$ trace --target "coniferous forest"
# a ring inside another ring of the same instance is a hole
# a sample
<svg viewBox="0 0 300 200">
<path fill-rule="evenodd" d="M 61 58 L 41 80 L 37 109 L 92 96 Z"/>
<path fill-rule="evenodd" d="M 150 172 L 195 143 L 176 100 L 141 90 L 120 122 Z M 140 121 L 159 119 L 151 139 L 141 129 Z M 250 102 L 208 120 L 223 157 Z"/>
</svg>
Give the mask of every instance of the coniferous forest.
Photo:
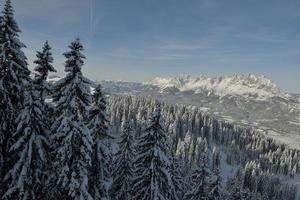
<svg viewBox="0 0 300 200">
<path fill-rule="evenodd" d="M 201 112 L 197 107 L 160 102 L 150 97 L 105 95 L 100 85 L 88 79 L 82 72 L 85 62 L 84 48 L 79 38 L 75 39 L 66 49 L 64 66 L 65 76 L 56 82 L 48 82 L 48 74 L 57 72 L 53 65 L 52 48 L 48 42 L 37 52 L 35 63 L 27 63 L 27 58 L 23 51 L 26 47 L 19 39 L 20 29 L 14 17 L 14 10 L 10 0 L 6 0 L 0 19 L 0 200 L 50 200 L 54 199 L 77 200 L 251 200 L 296 200 L 296 187 L 282 180 L 282 176 L 292 179 L 300 173 L 300 152 L 265 136 L 256 130 L 220 121 Z M 28 65 L 34 66 L 34 72 L 29 70 Z"/>
</svg>

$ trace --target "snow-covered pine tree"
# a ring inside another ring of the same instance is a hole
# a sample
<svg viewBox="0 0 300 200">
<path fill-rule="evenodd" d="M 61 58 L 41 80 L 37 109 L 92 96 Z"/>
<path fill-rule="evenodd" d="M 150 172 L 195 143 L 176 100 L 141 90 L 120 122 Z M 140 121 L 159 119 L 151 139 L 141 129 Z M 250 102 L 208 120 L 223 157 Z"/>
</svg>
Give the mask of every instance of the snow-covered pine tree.
<svg viewBox="0 0 300 200">
<path fill-rule="evenodd" d="M 222 188 L 221 182 L 220 167 L 220 151 L 215 147 L 213 148 L 212 163 L 212 176 L 209 188 L 209 199 L 212 200 L 219 200 L 224 198 Z"/>
<path fill-rule="evenodd" d="M 53 63 L 53 59 L 50 44 L 49 46 L 48 42 L 47 40 L 44 44 L 42 51 L 37 51 L 36 57 L 38 59 L 33 62 L 38 65 L 34 68 L 35 74 L 34 81 L 35 85 L 39 87 L 41 98 L 44 101 L 47 96 L 49 95 L 50 91 L 50 86 L 47 80 L 49 72 L 56 72 L 52 64 Z"/>
<path fill-rule="evenodd" d="M 201 157 L 201 161 L 199 162 L 199 166 L 195 166 L 194 170 L 190 176 L 190 188 L 188 192 L 184 195 L 184 199 L 187 200 L 195 200 L 208 199 L 209 195 L 209 186 L 211 175 L 211 173 L 208 167 L 208 162 L 205 154 L 204 153 Z"/>
<path fill-rule="evenodd" d="M 219 168 L 218 167 L 214 169 L 212 173 L 212 178 L 209 186 L 208 197 L 209 200 L 219 200 L 224 199 L 221 182 L 221 177 Z"/>
<path fill-rule="evenodd" d="M 183 163 L 183 159 L 176 158 L 174 155 L 172 159 L 171 172 L 171 176 L 175 189 L 175 191 L 177 195 L 178 199 L 182 199 L 186 191 L 186 182 L 185 184 L 183 169 L 182 169 L 184 165 Z"/>
<path fill-rule="evenodd" d="M 90 172 L 90 176 L 89 180 L 90 186 L 90 192 L 95 200 L 104 199 L 108 199 L 109 195 L 108 193 L 109 181 L 109 174 L 108 170 L 109 164 L 110 154 L 108 146 L 108 140 L 112 139 L 112 137 L 109 133 L 107 123 L 108 123 L 106 109 L 106 102 L 104 94 L 103 96 L 101 85 L 98 85 L 95 89 L 93 96 L 93 104 L 89 112 L 89 127 L 91 130 L 91 134 L 93 139 L 92 152 L 92 164 Z"/>
<path fill-rule="evenodd" d="M 220 152 L 218 148 L 216 147 L 213 148 L 212 161 L 212 170 L 220 169 Z"/>
<path fill-rule="evenodd" d="M 90 81 L 82 75 L 81 69 L 84 63 L 85 56 L 80 52 L 83 51 L 83 46 L 78 38 L 69 45 L 70 51 L 63 54 L 66 58 L 65 66 L 65 70 L 67 73 L 66 77 L 55 83 L 53 93 L 53 101 L 56 106 L 56 110 L 57 118 L 53 126 L 53 138 L 56 156 L 55 164 L 55 168 L 57 180 L 56 179 L 57 198 L 63 199 L 82 200 L 92 200 L 93 198 L 87 189 L 89 188 L 88 177 L 89 172 L 88 170 L 91 165 L 91 157 L 93 140 L 89 129 L 86 124 L 87 120 L 88 109 L 91 104 Z"/>
<path fill-rule="evenodd" d="M 43 119 L 42 119 L 46 125 L 47 130 L 51 131 L 51 125 L 53 122 L 53 117 L 55 117 L 51 114 L 53 113 L 54 109 L 53 105 L 50 104 L 45 101 L 48 96 L 49 98 L 51 91 L 51 86 L 49 82 L 47 80 L 49 73 L 50 72 L 56 72 L 52 64 L 53 63 L 53 59 L 50 44 L 49 46 L 48 41 L 46 41 L 43 46 L 42 51 L 37 51 L 36 57 L 38 58 L 33 62 L 37 65 L 34 69 L 34 73 L 33 86 L 37 92 L 44 110 Z M 46 163 L 47 167 L 47 171 L 48 173 L 47 175 L 48 179 L 45 184 L 50 186 L 46 187 L 47 193 L 47 195 L 51 195 L 50 189 L 54 189 L 55 188 L 48 184 L 50 180 L 51 182 L 51 176 L 55 175 L 51 172 L 51 167 L 54 167 L 50 163 Z M 48 160 L 50 160 L 54 159 L 54 155 L 50 153 L 48 153 Z M 52 144 L 50 136 L 50 134 L 47 135 L 50 145 L 51 143 Z M 49 151 L 52 152 L 51 147 L 51 145 L 49 147 Z"/>
<path fill-rule="evenodd" d="M 48 146 L 48 130 L 43 116 L 44 114 L 44 107 L 38 91 L 32 84 L 27 89 L 25 95 L 24 107 L 17 118 L 18 127 L 16 131 L 13 135 L 15 142 L 11 147 L 9 153 L 13 154 L 17 159 L 12 168 L 4 178 L 9 181 L 8 189 L 4 195 L 3 199 L 26 200 L 36 200 L 45 199 L 45 183 L 46 169 Z"/>
<path fill-rule="evenodd" d="M 15 119 L 18 112 L 21 109 L 23 101 L 24 89 L 30 78 L 30 72 L 27 67 L 26 58 L 22 50 L 25 46 L 19 39 L 19 33 L 21 32 L 14 18 L 14 11 L 10 0 L 6 0 L 6 2 L 0 18 L 0 90 L 0 195 L 7 184 L 3 184 L 3 176 L 12 166 L 13 160 L 8 151 L 12 143 L 11 139 L 12 133 L 14 133 L 16 129 Z"/>
<path fill-rule="evenodd" d="M 122 128 L 122 132 L 120 136 L 120 141 L 118 142 L 119 148 L 118 152 L 115 154 L 115 158 L 113 166 L 114 170 L 112 175 L 113 179 L 112 185 L 110 189 L 111 199 L 120 200 L 132 200 L 132 180 L 134 172 L 133 173 L 133 168 L 132 164 L 134 155 L 134 136 L 132 128 L 132 124 L 131 119 L 127 119 L 123 116 Z"/>
<path fill-rule="evenodd" d="M 231 200 L 242 200 L 245 195 L 243 189 L 243 173 L 242 169 L 239 169 L 235 175 L 233 176 L 235 177 L 228 178 L 226 185 L 226 188 L 228 192 L 228 199 Z"/>
<path fill-rule="evenodd" d="M 159 106 L 152 115 L 148 127 L 138 140 L 136 148 L 137 154 L 136 158 L 134 162 L 135 172 L 135 176 L 133 180 L 133 188 L 134 194 L 133 199 L 156 200 L 174 199 L 178 199 L 174 187 L 171 176 L 171 162 L 169 149 L 168 139 L 162 127 L 160 122 L 161 118 L 161 111 Z"/>
</svg>

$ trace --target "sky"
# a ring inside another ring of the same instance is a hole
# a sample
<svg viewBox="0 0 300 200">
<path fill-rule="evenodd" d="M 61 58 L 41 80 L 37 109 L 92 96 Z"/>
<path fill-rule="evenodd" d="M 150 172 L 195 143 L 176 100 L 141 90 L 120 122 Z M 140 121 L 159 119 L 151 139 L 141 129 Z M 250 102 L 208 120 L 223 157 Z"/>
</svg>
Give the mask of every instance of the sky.
<svg viewBox="0 0 300 200">
<path fill-rule="evenodd" d="M 15 17 L 21 30 L 21 39 L 27 46 L 25 50 L 31 69 L 35 66 L 31 63 L 35 58 L 35 52 L 41 49 L 44 42 L 48 40 L 53 49 L 56 70 L 63 76 L 64 62 L 63 52 L 67 51 L 68 44 L 79 36 L 85 48 L 86 61 L 83 71 L 90 78 L 94 80 L 110 79 L 143 82 L 158 76 L 172 76 L 180 74 L 202 75 L 213 76 L 240 74 L 250 74 L 264 75 L 275 82 L 281 90 L 300 94 L 300 0 L 294 0 L 136 0 L 12 0 L 15 10 Z"/>
</svg>

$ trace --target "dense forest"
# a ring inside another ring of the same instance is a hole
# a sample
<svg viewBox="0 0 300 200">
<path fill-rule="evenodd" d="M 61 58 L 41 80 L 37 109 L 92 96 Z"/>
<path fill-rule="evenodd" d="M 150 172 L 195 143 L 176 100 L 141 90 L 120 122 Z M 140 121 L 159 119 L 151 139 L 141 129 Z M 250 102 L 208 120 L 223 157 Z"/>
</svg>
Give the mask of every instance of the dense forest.
<svg viewBox="0 0 300 200">
<path fill-rule="evenodd" d="M 283 144 L 278 144 L 272 139 L 266 137 L 258 131 L 243 127 L 235 126 L 231 124 L 214 119 L 202 113 L 197 107 L 180 105 L 174 105 L 164 102 L 159 102 L 153 99 L 144 97 L 116 96 L 112 96 L 108 98 L 111 133 L 120 133 L 117 135 L 122 135 L 122 122 L 126 121 L 130 122 L 135 140 L 139 143 L 139 137 L 144 134 L 143 130 L 146 130 L 149 125 L 148 119 L 151 117 L 156 108 L 160 108 L 162 130 L 166 133 L 169 143 L 170 158 L 180 178 L 178 189 L 180 200 L 186 195 L 185 199 L 202 199 L 199 196 L 195 197 L 187 196 L 190 190 L 194 190 L 199 180 L 194 183 L 193 178 L 199 173 L 199 168 L 204 167 L 207 172 L 203 172 L 207 177 L 203 180 L 208 196 L 212 187 L 216 186 L 220 195 L 219 199 L 231 199 L 232 193 L 240 193 L 234 199 L 295 199 L 295 195 L 296 191 L 294 187 L 280 182 L 279 175 L 292 177 L 299 172 L 299 151 L 291 148 Z M 228 176 L 222 172 L 222 165 L 236 166 L 236 173 Z M 224 178 L 228 178 L 225 180 L 220 180 Z"/>
<path fill-rule="evenodd" d="M 216 120 L 199 111 L 197 107 L 170 104 L 166 102 L 159 102 L 150 97 L 110 96 L 103 94 L 101 86 L 94 83 L 83 75 L 82 70 L 86 58 L 83 54 L 83 46 L 78 38 L 71 42 L 65 54 L 65 76 L 52 84 L 47 81 L 49 73 L 56 72 L 53 62 L 52 49 L 47 41 L 37 53 L 33 73 L 29 70 L 27 60 L 23 50 L 26 46 L 19 40 L 20 30 L 14 18 L 14 11 L 10 0 L 6 1 L 0 22 L 0 198 L 6 200 L 46 200 L 50 199 L 83 200 L 106 200 L 110 199 L 123 200 L 135 199 L 140 200 L 236 200 L 240 199 L 247 200 L 292 200 L 296 199 L 296 190 L 294 186 L 281 181 L 281 177 L 286 176 L 293 178 L 300 170 L 300 152 L 285 145 L 279 144 L 257 131 Z M 226 172 L 227 167 L 233 168 L 230 174 Z"/>
</svg>

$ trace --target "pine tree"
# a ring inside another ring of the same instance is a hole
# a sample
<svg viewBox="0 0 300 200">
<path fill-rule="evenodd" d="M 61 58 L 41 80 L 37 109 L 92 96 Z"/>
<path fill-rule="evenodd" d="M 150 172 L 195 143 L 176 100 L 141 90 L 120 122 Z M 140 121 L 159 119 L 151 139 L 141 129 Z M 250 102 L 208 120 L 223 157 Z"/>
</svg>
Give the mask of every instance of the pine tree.
<svg viewBox="0 0 300 200">
<path fill-rule="evenodd" d="M 10 0 L 6 0 L 5 6 L 0 19 L 0 30 L 1 28 L 0 37 L 0 195 L 1 195 L 7 184 L 3 184 L 3 178 L 10 168 L 14 161 L 8 151 L 13 142 L 11 138 L 16 129 L 15 119 L 22 106 L 23 101 L 24 89 L 30 78 L 29 76 L 30 72 L 27 67 L 26 58 L 22 49 L 26 46 L 18 39 L 20 30 L 14 18 L 14 11 Z"/>
<path fill-rule="evenodd" d="M 137 153 L 137 157 L 134 162 L 135 170 L 135 177 L 133 181 L 133 187 L 134 195 L 133 199 L 155 200 L 174 199 L 178 199 L 174 190 L 174 185 L 172 181 L 170 172 L 171 166 L 170 153 L 168 147 L 169 147 L 166 134 L 164 132 L 162 127 L 160 123 L 161 117 L 161 112 L 159 107 L 153 114 L 150 119 L 150 123 L 148 127 L 138 140 L 136 149 Z"/>
<path fill-rule="evenodd" d="M 42 51 L 37 51 L 36 57 L 38 58 L 33 62 L 37 65 L 34 69 L 34 73 L 33 86 L 37 92 L 42 104 L 44 112 L 42 120 L 45 122 L 47 130 L 51 131 L 51 124 L 53 124 L 53 120 L 54 114 L 53 116 L 54 106 L 51 104 L 46 102 L 46 98 L 50 97 L 51 93 L 51 86 L 47 79 L 50 72 L 56 72 L 52 64 L 53 63 L 53 59 L 52 55 L 51 48 L 47 41 L 46 41 L 43 47 Z M 49 163 L 46 163 L 47 171 L 47 179 L 45 185 L 47 185 L 45 193 L 47 194 L 47 198 L 52 195 L 54 187 L 50 183 L 53 178 L 54 174 L 51 173 L 53 165 Z M 50 134 L 47 134 L 50 145 L 49 146 L 48 161 L 54 159 L 55 155 L 52 154 L 53 150 L 51 148 L 52 140 L 51 142 Z"/>
<path fill-rule="evenodd" d="M 12 135 L 16 142 L 10 147 L 10 153 L 16 156 L 17 160 L 14 164 L 13 168 L 9 171 L 5 178 L 5 179 L 9 180 L 9 188 L 4 195 L 4 199 L 27 200 L 39 200 L 44 199 L 44 196 L 46 169 L 48 146 L 48 130 L 43 116 L 44 112 L 44 107 L 39 95 L 39 91 L 32 85 L 28 87 L 25 96 L 24 107 L 21 111 L 17 119 L 18 126 L 16 132 Z"/>
<path fill-rule="evenodd" d="M 235 177 L 230 178 L 227 180 L 227 184 L 228 198 L 230 200 L 242 200 L 245 195 L 243 191 L 243 173 L 241 169 L 239 169 L 237 173 L 233 176 Z"/>
<path fill-rule="evenodd" d="M 208 197 L 209 195 L 209 200 L 219 200 L 223 199 L 223 195 L 221 183 L 221 179 L 220 172 L 219 168 L 215 168 L 213 171 L 212 175 L 212 180 L 209 187 L 209 192 Z"/>
<path fill-rule="evenodd" d="M 47 77 L 48 79 L 49 72 L 56 72 L 52 64 L 53 63 L 53 59 L 51 49 L 47 41 L 46 41 L 41 52 L 37 51 L 36 57 L 38 58 L 33 62 L 37 65 L 34 69 L 34 73 L 33 86 L 34 86 L 36 91 L 39 93 L 39 97 L 44 107 L 44 120 L 47 121 L 48 129 L 50 129 L 50 124 L 52 124 L 52 120 L 51 119 L 53 110 L 53 106 L 51 104 L 47 103 L 46 102 L 46 98 L 48 98 L 51 94 L 51 88 L 50 83 L 47 82 Z"/>
<path fill-rule="evenodd" d="M 209 199 L 214 200 L 224 199 L 223 198 L 223 194 L 221 182 L 220 169 L 220 153 L 219 151 L 215 146 L 213 150 L 212 161 L 212 179 L 209 188 Z"/>
<path fill-rule="evenodd" d="M 184 166 L 182 162 L 184 160 L 173 157 L 172 161 L 171 170 L 171 178 L 173 182 L 175 191 L 178 198 L 178 199 L 182 199 L 185 193 L 186 188 L 186 184 L 184 180 L 183 166 Z"/>
<path fill-rule="evenodd" d="M 46 41 L 43 47 L 42 51 L 37 51 L 36 58 L 37 56 L 37 60 L 34 61 L 35 65 L 36 63 L 37 65 L 34 70 L 35 72 L 34 83 L 39 87 L 41 98 L 43 101 L 49 94 L 51 89 L 49 84 L 47 81 L 48 76 L 49 72 L 56 72 L 52 64 L 53 63 L 53 59 L 50 44 L 49 46 L 48 41 Z"/>
<path fill-rule="evenodd" d="M 57 82 L 54 86 L 53 97 L 54 104 L 56 105 L 56 113 L 58 117 L 55 122 L 52 130 L 54 131 L 53 140 L 55 143 L 55 149 L 56 157 L 55 166 L 57 181 L 57 190 L 58 194 L 57 198 L 77 200 L 91 200 L 93 199 L 88 190 L 88 170 L 91 165 L 92 137 L 89 129 L 86 124 L 87 122 L 87 115 L 88 109 L 91 103 L 90 86 L 90 81 L 82 75 L 81 69 L 84 63 L 83 59 L 85 59 L 84 55 L 82 55 L 83 47 L 79 39 L 77 39 L 69 45 L 70 51 L 63 53 L 67 60 L 66 59 L 65 65 L 66 77 Z"/>
<path fill-rule="evenodd" d="M 113 139 L 108 132 L 108 123 L 106 109 L 106 103 L 105 98 L 102 92 L 101 85 L 98 85 L 95 89 L 93 96 L 93 105 L 89 113 L 89 126 L 91 130 L 91 134 L 93 139 L 92 152 L 92 162 L 90 178 L 90 192 L 95 200 L 102 199 L 108 199 L 109 172 L 108 171 L 110 155 L 108 145 L 108 140 Z"/>
<path fill-rule="evenodd" d="M 220 169 L 220 152 L 218 148 L 214 147 L 213 149 L 212 162 L 212 170 L 216 170 Z"/>
<path fill-rule="evenodd" d="M 208 191 L 211 174 L 209 170 L 207 160 L 206 155 L 203 155 L 200 162 L 199 166 L 196 166 L 192 173 L 190 177 L 190 190 L 184 195 L 184 199 L 187 200 L 201 200 L 208 199 L 209 195 L 209 193 Z"/>
<path fill-rule="evenodd" d="M 119 145 L 119 149 L 115 156 L 116 157 L 113 165 L 114 167 L 113 175 L 113 180 L 112 185 L 110 190 L 111 198 L 118 200 L 132 200 L 132 192 L 131 187 L 132 189 L 133 168 L 132 163 L 134 155 L 134 137 L 132 127 L 132 122 L 124 117 L 122 124 L 122 133 L 120 137 Z"/>
</svg>

